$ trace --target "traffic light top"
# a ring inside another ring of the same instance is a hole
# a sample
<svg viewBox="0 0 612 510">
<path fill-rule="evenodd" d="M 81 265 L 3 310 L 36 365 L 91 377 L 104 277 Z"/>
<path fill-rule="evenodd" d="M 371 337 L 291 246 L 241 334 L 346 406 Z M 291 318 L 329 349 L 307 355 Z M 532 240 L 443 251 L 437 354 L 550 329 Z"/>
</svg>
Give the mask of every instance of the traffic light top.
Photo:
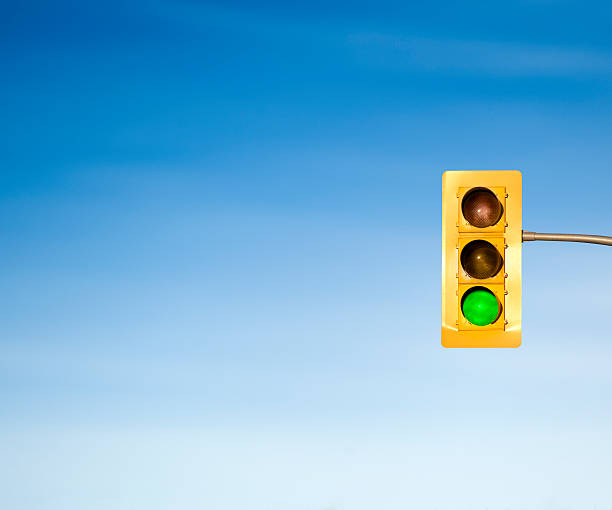
<svg viewBox="0 0 612 510">
<path fill-rule="evenodd" d="M 491 227 L 499 223 L 502 218 L 502 214 L 504 209 L 501 202 L 495 193 L 490 188 L 471 188 L 463 197 L 461 201 L 461 211 L 468 224 L 478 228 L 482 228 Z"/>
</svg>

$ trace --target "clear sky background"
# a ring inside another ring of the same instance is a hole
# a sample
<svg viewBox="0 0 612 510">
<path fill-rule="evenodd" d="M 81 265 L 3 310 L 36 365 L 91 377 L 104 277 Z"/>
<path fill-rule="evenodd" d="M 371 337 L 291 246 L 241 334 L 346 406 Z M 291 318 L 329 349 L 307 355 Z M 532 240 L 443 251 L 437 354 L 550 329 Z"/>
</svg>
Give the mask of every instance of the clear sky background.
<svg viewBox="0 0 612 510">
<path fill-rule="evenodd" d="M 612 8 L 608 2 L 527 0 L 514 2 L 240 2 L 141 1 L 3 3 L 0 36 L 2 80 L 0 208 L 0 507 L 15 510 L 201 509 L 206 510 L 556 510 L 612 508 L 612 298 L 612 250 L 599 246 L 532 243 L 523 250 L 523 346 L 515 350 L 446 350 L 440 347 L 441 176 L 444 169 L 520 169 L 523 173 L 523 217 L 525 230 L 612 234 Z"/>
</svg>

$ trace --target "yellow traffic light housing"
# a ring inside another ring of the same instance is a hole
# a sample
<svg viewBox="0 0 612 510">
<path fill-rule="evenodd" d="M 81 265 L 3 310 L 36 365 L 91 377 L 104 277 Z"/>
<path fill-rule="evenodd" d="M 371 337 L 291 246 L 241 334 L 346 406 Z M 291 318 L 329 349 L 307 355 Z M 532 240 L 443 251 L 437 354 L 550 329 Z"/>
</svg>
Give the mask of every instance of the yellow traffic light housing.
<svg viewBox="0 0 612 510">
<path fill-rule="evenodd" d="M 443 174 L 442 225 L 442 346 L 447 347 L 518 347 L 521 342 L 521 260 L 522 238 L 522 184 L 520 171 L 448 171 Z"/>
</svg>

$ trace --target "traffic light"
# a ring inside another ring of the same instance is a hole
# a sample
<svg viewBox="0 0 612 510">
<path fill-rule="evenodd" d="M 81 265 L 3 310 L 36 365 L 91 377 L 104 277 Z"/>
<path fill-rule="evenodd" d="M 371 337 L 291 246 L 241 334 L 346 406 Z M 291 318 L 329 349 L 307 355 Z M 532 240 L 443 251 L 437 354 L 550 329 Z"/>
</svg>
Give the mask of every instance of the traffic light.
<svg viewBox="0 0 612 510">
<path fill-rule="evenodd" d="M 521 342 L 521 259 L 522 237 L 522 194 L 521 173 L 517 171 L 448 171 L 443 174 L 442 192 L 442 346 L 447 347 L 518 347 Z"/>
</svg>

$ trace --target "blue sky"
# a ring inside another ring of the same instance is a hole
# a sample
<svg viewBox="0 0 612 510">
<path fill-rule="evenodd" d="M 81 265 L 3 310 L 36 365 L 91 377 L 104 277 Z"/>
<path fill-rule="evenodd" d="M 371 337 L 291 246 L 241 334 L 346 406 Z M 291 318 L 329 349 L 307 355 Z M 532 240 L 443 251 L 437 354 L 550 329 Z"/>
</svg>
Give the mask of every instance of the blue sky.
<svg viewBox="0 0 612 510">
<path fill-rule="evenodd" d="M 612 274 L 607 247 L 532 243 L 523 248 L 523 346 L 516 350 L 443 350 L 440 345 L 440 280 L 441 174 L 445 169 L 520 169 L 523 173 L 524 229 L 610 234 L 609 190 L 612 184 L 612 7 L 605 2 L 549 1 L 433 3 L 370 2 L 66 2 L 3 6 L 1 39 L 3 101 L 0 181 L 1 301 L 0 340 L 0 502 L 12 509 L 118 509 L 313 510 L 418 509 L 560 510 L 611 507 L 612 391 L 610 331 Z"/>
</svg>

